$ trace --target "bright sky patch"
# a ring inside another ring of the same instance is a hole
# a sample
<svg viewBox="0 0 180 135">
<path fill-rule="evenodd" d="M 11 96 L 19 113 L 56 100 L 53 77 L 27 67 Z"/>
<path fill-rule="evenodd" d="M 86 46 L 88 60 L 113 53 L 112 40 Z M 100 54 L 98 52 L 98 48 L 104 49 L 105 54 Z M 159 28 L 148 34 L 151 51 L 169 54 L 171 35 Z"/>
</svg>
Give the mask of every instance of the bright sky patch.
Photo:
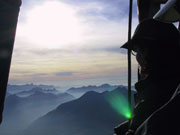
<svg viewBox="0 0 180 135">
<path fill-rule="evenodd" d="M 75 9 L 71 8 L 67 5 L 59 2 L 54 1 L 50 2 L 47 2 L 41 5 L 36 6 L 29 11 L 27 15 L 27 21 L 20 29 L 19 27 L 18 35 L 21 35 L 22 38 L 24 38 L 38 46 L 48 48 L 65 48 L 65 46 L 73 43 L 73 44 L 78 42 L 83 39 L 82 38 L 82 33 L 83 31 L 81 26 L 75 13 Z"/>
</svg>

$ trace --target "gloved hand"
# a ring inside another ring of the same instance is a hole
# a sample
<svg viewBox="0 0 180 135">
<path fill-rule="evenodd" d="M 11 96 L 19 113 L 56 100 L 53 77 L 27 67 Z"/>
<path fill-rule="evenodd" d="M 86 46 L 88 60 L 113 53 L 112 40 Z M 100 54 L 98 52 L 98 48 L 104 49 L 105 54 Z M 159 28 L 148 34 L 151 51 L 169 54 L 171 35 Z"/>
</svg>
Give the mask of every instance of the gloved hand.
<svg viewBox="0 0 180 135">
<path fill-rule="evenodd" d="M 132 130 L 128 130 L 128 133 L 127 131 L 125 135 L 134 135 L 135 132 Z"/>
<path fill-rule="evenodd" d="M 129 123 L 130 122 L 126 121 L 116 127 L 114 129 L 115 134 L 118 135 L 125 135 L 125 134 L 128 130 Z"/>
</svg>

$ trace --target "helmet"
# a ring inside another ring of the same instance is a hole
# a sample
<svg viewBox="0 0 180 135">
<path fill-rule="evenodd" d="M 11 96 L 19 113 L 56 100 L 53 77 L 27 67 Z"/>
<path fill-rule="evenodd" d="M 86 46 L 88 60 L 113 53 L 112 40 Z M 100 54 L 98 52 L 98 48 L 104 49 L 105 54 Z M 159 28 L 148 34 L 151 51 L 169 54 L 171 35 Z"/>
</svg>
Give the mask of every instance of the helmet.
<svg viewBox="0 0 180 135">
<path fill-rule="evenodd" d="M 148 44 L 149 41 L 154 42 L 158 40 L 159 41 L 169 41 L 167 42 L 175 41 L 179 41 L 180 35 L 180 34 L 177 28 L 172 24 L 166 23 L 153 19 L 147 19 L 143 21 L 137 26 L 137 27 L 135 31 L 133 36 L 130 41 L 126 42 L 125 44 L 120 47 L 122 48 L 129 49 L 133 50 L 134 45 L 138 45 L 138 42 L 141 41 L 145 41 L 147 42 L 143 45 L 145 46 L 149 45 L 153 46 L 153 44 Z M 157 48 L 160 47 L 169 47 L 169 44 L 158 44 Z M 172 45 L 174 45 L 173 43 Z M 175 45 L 177 45 L 176 43 Z"/>
</svg>

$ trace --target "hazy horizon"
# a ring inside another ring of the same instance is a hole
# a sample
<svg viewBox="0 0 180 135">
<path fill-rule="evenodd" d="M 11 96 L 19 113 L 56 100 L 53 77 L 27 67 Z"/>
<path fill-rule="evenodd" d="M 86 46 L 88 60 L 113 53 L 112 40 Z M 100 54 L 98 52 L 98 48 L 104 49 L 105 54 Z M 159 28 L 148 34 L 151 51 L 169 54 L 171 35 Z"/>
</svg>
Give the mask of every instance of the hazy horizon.
<svg viewBox="0 0 180 135">
<path fill-rule="evenodd" d="M 96 84 L 91 84 L 77 85 L 79 84 L 75 85 L 70 85 L 64 86 L 60 85 L 62 86 L 49 84 L 35 83 L 30 82 L 28 83 L 17 84 L 13 84 L 9 83 L 8 85 L 14 85 L 18 86 L 29 85 L 36 85 L 34 86 L 43 85 L 52 86 L 57 90 L 60 92 L 64 92 L 71 88 L 78 88 L 92 86 L 97 86 L 97 87 L 101 86 L 105 84 L 110 84 L 108 85 L 115 86 L 120 85 L 127 86 L 127 84 L 120 84 L 122 83 L 117 84 L 119 83 L 115 84 L 108 83 Z M 133 82 L 132 83 L 132 89 L 134 86 L 135 81 Z"/>
</svg>

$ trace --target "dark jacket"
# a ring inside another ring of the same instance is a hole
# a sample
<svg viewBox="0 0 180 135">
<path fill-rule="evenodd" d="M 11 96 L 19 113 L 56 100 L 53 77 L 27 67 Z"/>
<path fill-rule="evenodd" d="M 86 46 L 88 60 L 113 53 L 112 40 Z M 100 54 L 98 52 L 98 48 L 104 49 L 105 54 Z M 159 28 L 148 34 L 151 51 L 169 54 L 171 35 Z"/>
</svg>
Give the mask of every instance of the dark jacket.
<svg viewBox="0 0 180 135">
<path fill-rule="evenodd" d="M 175 92 L 171 99 L 164 105 L 152 114 L 137 130 L 135 134 L 136 135 L 180 135 L 180 129 L 179 125 L 180 119 L 180 111 L 179 106 L 180 108 L 180 84 L 178 88 Z"/>
<path fill-rule="evenodd" d="M 138 82 L 135 86 L 137 93 L 135 96 L 136 104 L 134 108 L 132 117 L 130 121 L 130 123 L 126 122 L 115 128 L 115 133 L 118 135 L 124 135 L 128 130 L 133 133 L 134 132 L 135 132 L 138 127 L 154 112 L 162 106 L 169 101 L 175 91 L 177 87 L 180 82 L 180 78 L 172 77 L 172 75 L 169 79 L 169 77 L 163 78 L 165 77 L 159 77 L 151 75 L 152 76 L 150 76 L 144 80 Z"/>
</svg>

